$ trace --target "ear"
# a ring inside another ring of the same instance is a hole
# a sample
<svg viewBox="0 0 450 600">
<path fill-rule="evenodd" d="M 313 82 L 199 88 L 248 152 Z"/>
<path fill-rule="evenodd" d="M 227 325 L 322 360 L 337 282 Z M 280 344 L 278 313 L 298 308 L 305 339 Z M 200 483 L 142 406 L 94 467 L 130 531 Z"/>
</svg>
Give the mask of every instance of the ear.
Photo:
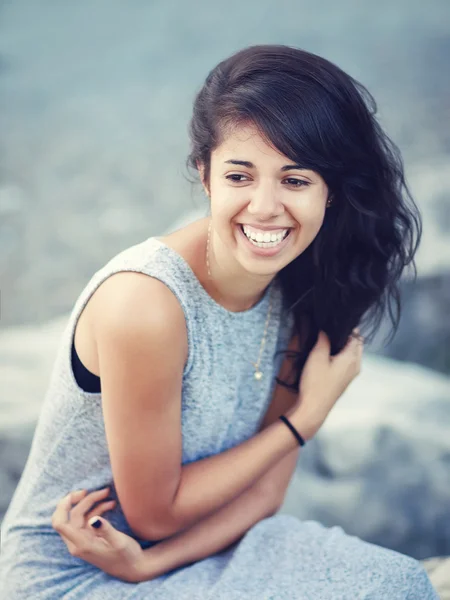
<svg viewBox="0 0 450 600">
<path fill-rule="evenodd" d="M 197 161 L 197 167 L 202 185 L 207 196 L 208 196 L 209 198 L 210 194 L 207 184 L 205 180 L 205 168 L 204 163 L 200 162 L 202 161 Z"/>
</svg>

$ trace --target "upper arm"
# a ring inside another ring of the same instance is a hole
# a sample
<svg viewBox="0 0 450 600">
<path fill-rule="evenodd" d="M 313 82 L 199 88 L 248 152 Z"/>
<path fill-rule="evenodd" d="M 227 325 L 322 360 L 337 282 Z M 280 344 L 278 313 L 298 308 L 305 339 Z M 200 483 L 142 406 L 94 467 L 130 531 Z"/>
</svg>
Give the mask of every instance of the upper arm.
<svg viewBox="0 0 450 600">
<path fill-rule="evenodd" d="M 175 296 L 162 282 L 143 274 L 118 273 L 103 283 L 95 314 L 94 331 L 97 347 L 101 383 L 104 423 L 115 487 L 124 514 L 133 530 L 143 538 L 158 539 L 170 516 L 170 508 L 180 480 L 182 456 L 181 419 L 181 391 L 183 370 L 187 355 L 187 335 L 184 314 Z"/>
</svg>

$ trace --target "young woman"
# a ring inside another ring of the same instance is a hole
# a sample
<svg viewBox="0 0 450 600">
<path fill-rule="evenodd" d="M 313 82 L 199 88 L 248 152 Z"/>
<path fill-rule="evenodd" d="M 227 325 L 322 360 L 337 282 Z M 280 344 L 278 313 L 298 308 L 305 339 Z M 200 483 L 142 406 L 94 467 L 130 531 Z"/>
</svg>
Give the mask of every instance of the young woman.
<svg viewBox="0 0 450 600">
<path fill-rule="evenodd" d="M 363 87 L 329 61 L 298 49 L 271 45 L 246 48 L 220 63 L 208 76 L 195 101 L 190 131 L 192 148 L 188 163 L 197 169 L 210 203 L 210 215 L 164 237 L 152 237 L 122 252 L 95 273 L 75 304 L 61 344 L 27 464 L 3 524 L 1 564 L 2 599 L 157 599 L 368 598 L 428 600 L 438 598 L 418 561 L 347 535 L 341 529 L 277 514 L 293 471 L 300 447 L 314 437 L 339 397 L 359 371 L 363 344 L 357 328 L 361 322 L 372 336 L 387 306 L 395 329 L 399 312 L 397 282 L 405 266 L 412 262 L 420 234 L 420 219 L 405 184 L 400 155 L 376 122 L 374 101 Z"/>
</svg>

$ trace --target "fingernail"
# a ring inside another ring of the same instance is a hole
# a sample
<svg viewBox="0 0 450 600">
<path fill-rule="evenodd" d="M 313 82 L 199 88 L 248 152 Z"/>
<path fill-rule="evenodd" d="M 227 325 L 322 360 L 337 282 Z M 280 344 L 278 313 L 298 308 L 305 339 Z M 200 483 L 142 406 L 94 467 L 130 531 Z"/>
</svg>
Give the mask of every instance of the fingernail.
<svg viewBox="0 0 450 600">
<path fill-rule="evenodd" d="M 89 522 L 89 524 L 93 527 L 97 529 L 101 527 L 102 523 L 101 520 L 95 517 L 93 517 Z"/>
</svg>

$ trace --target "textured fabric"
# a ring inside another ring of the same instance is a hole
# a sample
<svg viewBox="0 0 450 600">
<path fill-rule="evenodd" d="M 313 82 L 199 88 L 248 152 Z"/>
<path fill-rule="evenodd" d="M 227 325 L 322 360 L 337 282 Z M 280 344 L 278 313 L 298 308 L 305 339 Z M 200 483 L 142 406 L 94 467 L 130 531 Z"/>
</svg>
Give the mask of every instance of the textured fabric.
<svg viewBox="0 0 450 600">
<path fill-rule="evenodd" d="M 2 525 L 0 564 L 0 597 L 10 600 L 35 599 L 49 600 L 196 599 L 325 599 L 406 599 L 429 600 L 437 598 L 425 573 L 417 561 L 348 536 L 339 528 L 326 529 L 316 522 L 302 522 L 294 517 L 279 515 L 260 521 L 238 542 L 225 551 L 147 582 L 129 584 L 113 578 L 83 561 L 70 555 L 62 539 L 51 527 L 51 516 L 59 499 L 72 490 L 85 488 L 90 491 L 112 485 L 112 497 L 116 498 L 104 428 L 100 393 L 84 392 L 77 384 L 71 368 L 71 346 L 76 323 L 89 298 L 106 278 L 119 271 L 137 271 L 159 279 L 175 294 L 185 314 L 188 337 L 188 357 L 183 374 L 182 403 L 183 464 L 225 451 L 255 434 L 270 402 L 274 379 L 283 358 L 275 352 L 286 347 L 292 330 L 292 319 L 283 309 L 281 291 L 275 279 L 257 305 L 247 311 L 233 314 L 216 303 L 206 292 L 185 260 L 156 238 L 151 238 L 118 254 L 93 276 L 77 300 L 63 335 L 25 469 Z M 251 360 L 256 361 L 271 297 L 273 301 L 273 311 L 261 364 L 264 377 L 256 382 Z M 132 535 L 119 504 L 107 517 L 114 526 Z M 152 543 L 138 540 L 144 548 Z"/>
</svg>

